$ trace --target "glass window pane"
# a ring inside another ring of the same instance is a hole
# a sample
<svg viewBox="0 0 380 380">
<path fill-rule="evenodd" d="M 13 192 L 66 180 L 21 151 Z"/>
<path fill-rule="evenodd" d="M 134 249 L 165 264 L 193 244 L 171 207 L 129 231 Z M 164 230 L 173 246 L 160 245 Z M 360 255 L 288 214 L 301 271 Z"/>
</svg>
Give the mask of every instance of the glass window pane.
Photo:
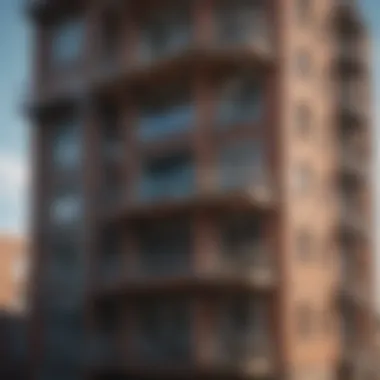
<svg viewBox="0 0 380 380">
<path fill-rule="evenodd" d="M 235 124 L 253 122 L 258 122 L 262 115 L 262 111 L 263 107 L 262 103 L 263 97 L 262 89 L 260 84 L 247 78 L 240 78 L 229 81 L 224 87 L 222 93 L 222 97 L 218 106 L 218 126 L 227 127 Z"/>
<path fill-rule="evenodd" d="M 63 168 L 78 168 L 81 161 L 81 138 L 79 121 L 73 118 L 69 118 L 58 124 L 53 134 L 52 150 L 54 164 L 58 167 Z"/>
<path fill-rule="evenodd" d="M 217 33 L 217 37 L 218 41 L 224 44 L 236 44 L 256 42 L 266 37 L 267 22 L 265 10 L 260 6 L 251 1 L 239 1 L 231 2 L 221 2 L 217 13 L 217 24 L 218 28 Z"/>
<path fill-rule="evenodd" d="M 78 222 L 80 218 L 82 210 L 81 198 L 77 195 L 64 195 L 56 198 L 52 203 L 51 212 L 51 216 L 54 223 L 64 224 L 68 224 L 74 222 Z"/>
<path fill-rule="evenodd" d="M 194 123 L 195 111 L 193 105 L 185 103 L 181 104 L 175 104 L 168 105 L 161 107 L 152 107 L 143 109 L 140 119 L 139 129 L 138 133 L 141 140 L 146 141 L 164 138 L 177 133 L 185 132 L 191 129 Z"/>
<path fill-rule="evenodd" d="M 82 48 L 84 33 L 84 24 L 82 20 L 75 19 L 64 22 L 56 26 L 53 33 L 52 46 L 52 53 L 53 59 L 56 63 L 63 64 L 69 63 L 79 58 Z"/>
<path fill-rule="evenodd" d="M 190 11 L 188 7 L 184 9 L 176 9 L 170 12 L 158 12 L 146 20 L 146 22 L 142 27 L 142 36 L 140 50 L 140 55 L 143 61 L 150 61 L 154 59 L 162 58 L 166 56 L 174 53 L 185 47 L 189 44 L 191 37 Z"/>
<path fill-rule="evenodd" d="M 163 225 L 147 226 L 140 230 L 141 262 L 141 269 L 144 274 L 155 275 L 171 275 L 180 274 L 188 271 L 190 267 L 191 255 L 191 244 L 190 227 L 188 223 L 180 220 L 168 221 Z"/>
<path fill-rule="evenodd" d="M 144 199 L 157 199 L 182 197 L 190 194 L 194 188 L 195 173 L 194 172 L 194 166 L 190 156 L 186 154 L 177 154 L 170 156 L 157 158 L 147 163 L 143 169 L 141 188 L 141 197 Z"/>
<path fill-rule="evenodd" d="M 140 353 L 142 356 L 150 361 L 173 360 L 188 360 L 190 352 L 190 310 L 188 301 L 176 300 L 151 300 L 139 305 L 140 337 L 139 341 Z"/>
<path fill-rule="evenodd" d="M 226 189 L 244 187 L 259 182 L 259 183 L 263 182 L 263 178 L 264 172 L 263 163 L 262 148 L 260 142 L 242 142 L 236 143 L 223 149 L 221 153 L 220 169 L 221 171 L 221 186 Z"/>
</svg>

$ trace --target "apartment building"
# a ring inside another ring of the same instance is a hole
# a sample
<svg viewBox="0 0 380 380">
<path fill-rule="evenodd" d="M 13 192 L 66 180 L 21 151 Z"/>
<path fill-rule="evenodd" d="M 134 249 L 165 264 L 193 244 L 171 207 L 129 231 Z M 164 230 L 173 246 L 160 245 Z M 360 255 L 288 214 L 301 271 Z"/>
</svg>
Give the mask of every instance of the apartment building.
<svg viewBox="0 0 380 380">
<path fill-rule="evenodd" d="M 360 12 L 355 1 L 329 0 L 203 0 L 183 1 L 29 0 L 26 7 L 34 29 L 33 80 L 27 104 L 33 131 L 34 175 L 33 272 L 30 365 L 35 379 L 221 379 L 306 379 L 359 379 L 370 377 L 374 330 L 371 216 L 371 144 L 369 38 Z"/>
</svg>

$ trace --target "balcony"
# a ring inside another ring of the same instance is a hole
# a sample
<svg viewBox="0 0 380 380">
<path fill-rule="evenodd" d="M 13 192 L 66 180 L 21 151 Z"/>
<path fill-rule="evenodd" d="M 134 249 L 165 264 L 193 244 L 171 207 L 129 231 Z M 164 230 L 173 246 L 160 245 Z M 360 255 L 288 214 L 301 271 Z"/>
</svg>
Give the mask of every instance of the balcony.
<svg viewBox="0 0 380 380">
<path fill-rule="evenodd" d="M 346 146 L 341 149 L 340 156 L 341 154 L 341 163 L 342 169 L 345 173 L 360 177 L 364 179 L 368 177 L 368 164 L 364 157 L 366 153 L 362 154 L 359 150 L 354 147 L 350 146 Z"/>
<path fill-rule="evenodd" d="M 341 287 L 342 297 L 347 300 L 353 302 L 357 304 L 366 304 L 369 299 L 368 287 L 366 286 L 365 279 L 359 276 L 358 272 L 359 268 L 350 268 L 352 269 L 343 271 L 342 278 Z"/>
<path fill-rule="evenodd" d="M 102 219 L 105 223 L 116 221 L 128 220 L 132 221 L 152 219 L 159 219 L 171 216 L 190 214 L 199 210 L 232 210 L 236 211 L 241 210 L 249 210 L 266 211 L 275 209 L 277 202 L 277 193 L 274 187 L 268 182 L 253 182 L 253 184 L 229 189 L 224 189 L 217 186 L 211 186 L 204 190 L 195 191 L 187 196 L 179 197 L 166 197 L 157 201 L 145 202 L 147 201 L 129 202 L 103 213 L 100 209 Z M 208 181 L 213 179 L 208 177 Z"/>
<path fill-rule="evenodd" d="M 60 78 L 47 80 L 40 84 L 38 89 L 32 89 L 31 87 L 26 90 L 23 100 L 23 106 L 28 114 L 38 115 L 40 112 L 50 108 L 57 107 L 68 104 L 75 104 L 86 101 L 88 93 L 86 82 L 83 78 L 84 77 L 74 74 L 68 77 L 64 75 Z"/>
<path fill-rule="evenodd" d="M 340 120 L 342 125 L 348 125 L 362 127 L 360 126 L 365 126 L 367 121 L 367 117 L 366 112 L 364 108 L 360 103 L 360 98 L 354 99 L 353 96 L 347 96 L 347 94 L 342 94 L 339 101 L 338 106 L 338 112 Z"/>
<path fill-rule="evenodd" d="M 23 0 L 25 5 L 25 10 L 27 14 L 32 20 L 43 21 L 51 19 L 51 17 L 57 16 L 68 9 L 76 9 L 79 3 L 83 3 L 83 0 L 78 1 L 76 0 Z"/>
<path fill-rule="evenodd" d="M 194 105 L 188 104 L 182 104 L 180 105 L 175 105 L 172 107 L 155 112 L 148 112 L 141 116 L 140 118 L 138 130 L 138 137 L 140 141 L 146 143 L 160 141 L 166 138 L 182 134 L 190 131 L 194 127 L 196 112 Z"/>
<path fill-rule="evenodd" d="M 212 351 L 210 364 L 213 369 L 224 374 L 239 374 L 245 376 L 269 376 L 274 374 L 275 370 L 274 348 L 269 337 L 259 330 L 252 333 L 228 336 L 218 340 L 215 345 Z"/>
<path fill-rule="evenodd" d="M 342 31 L 349 33 L 359 33 L 363 32 L 365 23 L 361 14 L 356 0 L 335 0 L 332 14 L 334 24 Z"/>
<path fill-rule="evenodd" d="M 336 65 L 337 74 L 342 75 L 343 73 L 348 74 L 353 74 L 353 75 L 362 73 L 366 70 L 368 66 L 368 62 L 366 61 L 364 49 L 360 45 L 360 43 L 353 43 L 341 41 L 337 50 Z"/>
<path fill-rule="evenodd" d="M 206 272 L 203 276 L 207 278 L 211 278 L 223 280 L 227 282 L 233 282 L 240 277 L 241 281 L 259 288 L 266 288 L 275 285 L 278 279 L 276 276 L 276 267 L 273 253 L 262 244 L 258 244 L 254 247 L 248 247 L 244 252 L 236 252 L 236 255 L 229 257 L 223 257 L 218 260 L 213 268 Z"/>
<path fill-rule="evenodd" d="M 355 201 L 343 200 L 340 204 L 341 227 L 345 230 L 349 231 L 350 233 L 359 234 L 365 237 L 369 234 L 368 225 L 364 217 L 363 212 L 359 207 L 354 207 Z"/>
<path fill-rule="evenodd" d="M 155 261 L 140 263 L 135 267 L 127 269 L 123 269 L 122 263 L 114 261 L 110 263 L 110 268 L 102 264 L 102 279 L 96 283 L 93 293 L 94 297 L 104 298 L 128 294 L 150 294 L 155 293 L 188 294 L 200 293 L 204 291 L 211 291 L 217 293 L 221 291 L 238 292 L 245 290 L 258 292 L 265 291 L 270 291 L 277 285 L 276 268 L 273 255 L 262 245 L 258 244 L 257 247 L 251 248 L 241 255 L 227 259 L 223 257 L 217 258 L 215 263 L 210 268 L 197 270 L 192 265 L 189 254 L 170 255 L 166 257 L 157 257 Z"/>
<path fill-rule="evenodd" d="M 119 366 L 124 363 L 125 358 L 123 354 L 123 347 L 121 339 L 118 339 L 112 336 L 98 333 L 88 339 L 85 357 L 85 363 L 88 368 L 103 367 L 115 367 Z"/>
<path fill-rule="evenodd" d="M 181 342 L 173 344 L 173 348 L 168 349 L 163 345 L 155 346 L 151 344 L 146 345 L 146 349 L 140 352 L 141 360 L 136 356 L 133 361 L 123 360 L 115 344 L 110 346 L 107 341 L 101 341 L 89 351 L 87 362 L 88 368 L 101 374 L 123 374 L 160 377 L 171 379 L 179 378 L 191 379 L 198 375 L 207 378 L 217 375 L 239 376 L 245 378 L 251 378 L 251 376 L 272 376 L 275 372 L 275 359 L 273 353 L 273 347 L 268 337 L 256 332 L 255 336 L 232 337 L 228 339 L 215 341 L 207 361 L 201 363 L 196 361 L 189 350 L 190 346 L 183 346 Z"/>
<path fill-rule="evenodd" d="M 138 356 L 141 360 L 141 365 L 152 366 L 158 365 L 172 367 L 178 365 L 190 367 L 193 363 L 191 352 L 190 338 L 187 333 L 182 333 L 182 337 L 174 334 L 161 342 L 141 339 L 137 344 L 139 348 Z"/>
</svg>

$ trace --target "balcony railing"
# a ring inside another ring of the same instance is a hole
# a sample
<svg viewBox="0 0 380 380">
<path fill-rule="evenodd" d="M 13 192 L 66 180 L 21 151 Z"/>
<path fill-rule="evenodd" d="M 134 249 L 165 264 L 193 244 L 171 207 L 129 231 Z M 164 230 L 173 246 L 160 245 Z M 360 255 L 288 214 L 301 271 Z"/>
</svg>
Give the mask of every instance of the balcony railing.
<svg viewBox="0 0 380 380">
<path fill-rule="evenodd" d="M 340 44 L 338 50 L 338 58 L 342 61 L 352 62 L 355 63 L 359 64 L 363 64 L 365 63 L 364 58 L 365 57 L 363 53 L 364 53 L 363 49 L 360 45 L 359 43 L 348 43 L 340 42 Z"/>
<path fill-rule="evenodd" d="M 349 199 L 340 201 L 340 212 L 342 225 L 351 229 L 351 230 L 360 232 L 365 234 L 368 229 L 368 226 L 365 219 L 363 215 L 363 211 L 358 207 L 354 205 L 354 200 L 352 204 Z"/>
<path fill-rule="evenodd" d="M 359 150 L 348 146 L 349 147 L 343 147 L 340 154 L 341 156 L 341 161 L 343 169 L 348 170 L 353 173 L 360 175 L 367 176 L 367 164 L 363 156 Z"/>
<path fill-rule="evenodd" d="M 182 256 L 179 251 L 177 255 L 173 255 L 165 257 L 160 257 L 159 261 L 153 256 L 149 262 L 145 257 L 145 261 L 139 265 L 134 276 L 140 278 L 161 278 L 177 276 L 187 276 L 193 273 L 190 261 L 188 256 Z"/>
<path fill-rule="evenodd" d="M 178 106 L 160 113 L 141 115 L 138 131 L 138 136 L 141 141 L 150 141 L 162 139 L 180 133 L 187 132 L 194 126 L 195 118 L 195 108 L 191 105 L 181 105 L 183 106 Z"/>
<path fill-rule="evenodd" d="M 87 343 L 86 348 L 85 361 L 87 365 L 91 367 L 102 366 L 110 366 L 114 365 L 116 366 L 120 365 L 124 363 L 123 352 L 121 341 L 114 337 L 101 334 L 95 334 L 94 336 L 90 337 Z"/>
<path fill-rule="evenodd" d="M 149 366 L 150 365 L 161 364 L 174 365 L 190 363 L 192 359 L 190 340 L 188 336 L 176 337 L 172 335 L 161 342 L 141 339 L 137 343 L 139 356 L 145 365 Z"/>
<path fill-rule="evenodd" d="M 270 340 L 269 336 L 260 331 L 252 333 L 227 336 L 219 338 L 215 346 L 212 357 L 213 364 L 219 367 L 229 369 L 233 369 L 250 374 L 264 375 L 269 373 L 273 370 L 274 360 L 274 354 L 272 342 Z"/>
<path fill-rule="evenodd" d="M 237 3 L 221 2 L 216 13 L 215 34 L 215 39 L 216 45 L 223 47 L 229 47 L 242 46 L 253 47 L 259 50 L 268 51 L 272 45 L 269 36 L 269 24 L 266 11 L 263 7 L 257 6 L 254 3 L 237 1 Z"/>
<path fill-rule="evenodd" d="M 85 100 L 87 91 L 86 84 L 83 76 L 73 75 L 73 77 L 68 77 L 61 79 L 55 77 L 50 80 L 48 79 L 40 84 L 38 89 L 36 89 L 31 86 L 25 90 L 23 102 L 27 110 L 32 110 L 62 101 L 74 101 L 79 102 Z"/>
<path fill-rule="evenodd" d="M 231 276 L 245 277 L 244 278 L 259 284 L 271 284 L 275 279 L 275 267 L 274 258 L 272 252 L 263 245 L 258 243 L 256 246 L 248 247 L 243 251 L 236 252 L 228 257 L 225 256 L 219 259 L 212 271 L 213 274 L 215 274 L 228 277 Z"/>
<path fill-rule="evenodd" d="M 351 297 L 355 301 L 361 302 L 366 300 L 368 295 L 367 292 L 364 279 L 360 276 L 358 272 L 359 268 L 351 268 L 343 271 L 342 276 L 342 291 L 347 297 Z"/>
</svg>

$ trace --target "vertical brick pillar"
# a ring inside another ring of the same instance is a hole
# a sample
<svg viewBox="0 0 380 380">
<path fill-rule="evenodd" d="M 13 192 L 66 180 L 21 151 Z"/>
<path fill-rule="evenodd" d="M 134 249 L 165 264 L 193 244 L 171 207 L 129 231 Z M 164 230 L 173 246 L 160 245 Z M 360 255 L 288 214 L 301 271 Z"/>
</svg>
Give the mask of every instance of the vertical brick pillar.
<svg viewBox="0 0 380 380">
<path fill-rule="evenodd" d="M 200 68 L 196 73 L 196 77 L 194 81 L 194 93 L 196 105 L 197 119 L 194 136 L 194 155 L 196 166 L 198 194 L 212 190 L 214 177 L 214 163 L 212 137 L 210 127 L 213 123 L 214 105 L 214 96 L 208 74 Z M 215 217 L 204 212 L 200 212 L 195 216 L 194 225 L 194 258 L 193 263 L 196 275 L 201 276 L 207 275 L 208 270 L 214 267 L 218 250 L 215 226 Z M 201 365 L 209 361 L 212 354 L 214 320 L 211 304 L 205 299 L 194 299 L 194 354 L 196 362 Z M 197 0 L 194 4 L 195 30 L 195 42 L 198 47 L 206 46 L 212 38 L 213 15 L 212 0 L 202 1 Z"/>
</svg>

